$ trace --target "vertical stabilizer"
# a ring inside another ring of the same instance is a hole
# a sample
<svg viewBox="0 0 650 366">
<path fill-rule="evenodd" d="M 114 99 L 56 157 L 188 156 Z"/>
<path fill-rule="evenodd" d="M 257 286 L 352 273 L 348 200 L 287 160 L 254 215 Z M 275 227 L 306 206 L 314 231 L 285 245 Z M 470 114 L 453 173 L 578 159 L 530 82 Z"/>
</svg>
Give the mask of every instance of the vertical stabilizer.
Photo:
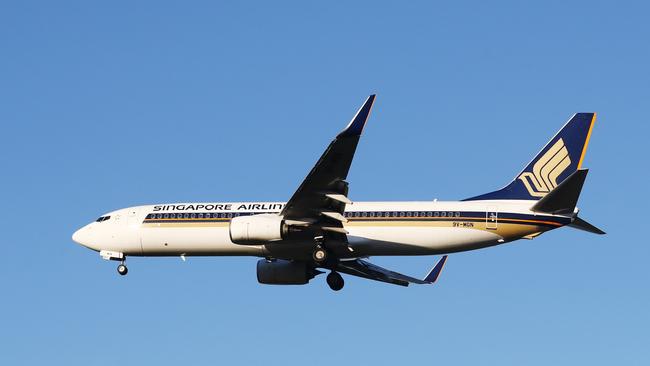
<svg viewBox="0 0 650 366">
<path fill-rule="evenodd" d="M 465 200 L 497 200 L 501 199 L 524 200 L 538 200 L 554 189 L 570 176 L 580 169 L 585 155 L 591 133 L 596 117 L 596 113 L 576 113 L 543 148 L 527 166 L 505 187 L 499 190 L 467 199 Z"/>
</svg>

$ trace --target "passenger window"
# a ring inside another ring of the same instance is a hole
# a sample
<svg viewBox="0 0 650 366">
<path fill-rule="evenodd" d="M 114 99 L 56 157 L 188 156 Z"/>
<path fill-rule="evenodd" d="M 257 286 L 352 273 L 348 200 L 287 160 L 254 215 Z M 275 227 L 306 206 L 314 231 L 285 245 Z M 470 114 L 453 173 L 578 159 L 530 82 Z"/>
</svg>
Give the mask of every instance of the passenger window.
<svg viewBox="0 0 650 366">
<path fill-rule="evenodd" d="M 455 217 L 460 217 L 460 212 L 456 212 L 455 215 Z"/>
<path fill-rule="evenodd" d="M 197 216 L 199 219 L 203 218 L 203 214 L 202 213 L 198 213 Z"/>
</svg>

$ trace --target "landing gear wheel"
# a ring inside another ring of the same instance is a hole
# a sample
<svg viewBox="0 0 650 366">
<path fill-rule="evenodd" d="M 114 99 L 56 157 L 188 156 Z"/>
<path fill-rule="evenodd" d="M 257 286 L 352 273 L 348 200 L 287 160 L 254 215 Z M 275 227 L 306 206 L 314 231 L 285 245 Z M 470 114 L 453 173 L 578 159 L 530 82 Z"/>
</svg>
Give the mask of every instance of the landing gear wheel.
<svg viewBox="0 0 650 366">
<path fill-rule="evenodd" d="M 337 291 L 341 290 L 344 286 L 344 281 L 341 275 L 336 272 L 333 271 L 328 274 L 326 279 L 327 283 L 332 290 Z"/>
<path fill-rule="evenodd" d="M 327 251 L 323 248 L 319 246 L 317 246 L 314 251 L 313 254 L 313 258 L 315 262 L 320 263 L 326 261 L 328 254 L 327 256 Z"/>
<path fill-rule="evenodd" d="M 117 271 L 118 273 L 123 276 L 127 274 L 128 273 L 128 269 L 125 264 L 120 264 L 119 266 L 118 264 Z"/>
</svg>

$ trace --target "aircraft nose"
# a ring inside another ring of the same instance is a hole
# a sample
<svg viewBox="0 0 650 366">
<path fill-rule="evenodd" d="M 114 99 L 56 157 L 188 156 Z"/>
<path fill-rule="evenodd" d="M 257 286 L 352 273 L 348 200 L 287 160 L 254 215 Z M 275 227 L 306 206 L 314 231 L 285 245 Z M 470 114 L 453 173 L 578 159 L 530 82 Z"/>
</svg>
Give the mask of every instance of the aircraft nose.
<svg viewBox="0 0 650 366">
<path fill-rule="evenodd" d="M 89 230 L 90 230 L 86 225 L 73 233 L 72 238 L 73 241 L 81 245 L 86 247 L 91 248 L 90 235 Z"/>
</svg>

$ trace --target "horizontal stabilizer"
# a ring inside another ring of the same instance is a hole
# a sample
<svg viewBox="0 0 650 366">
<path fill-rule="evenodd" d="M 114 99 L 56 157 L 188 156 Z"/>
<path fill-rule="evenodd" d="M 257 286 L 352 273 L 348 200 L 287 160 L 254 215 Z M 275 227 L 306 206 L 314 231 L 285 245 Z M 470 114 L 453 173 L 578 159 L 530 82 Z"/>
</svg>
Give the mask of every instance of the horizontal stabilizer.
<svg viewBox="0 0 650 366">
<path fill-rule="evenodd" d="M 573 222 L 570 224 L 568 226 L 581 230 L 601 235 L 606 234 L 604 231 L 598 228 L 584 220 L 578 217 L 575 217 Z"/>
<path fill-rule="evenodd" d="M 531 209 L 531 211 L 554 214 L 570 214 L 574 212 L 582 188 L 588 172 L 588 169 L 578 170 L 573 173 L 565 180 L 538 201 Z"/>
</svg>

